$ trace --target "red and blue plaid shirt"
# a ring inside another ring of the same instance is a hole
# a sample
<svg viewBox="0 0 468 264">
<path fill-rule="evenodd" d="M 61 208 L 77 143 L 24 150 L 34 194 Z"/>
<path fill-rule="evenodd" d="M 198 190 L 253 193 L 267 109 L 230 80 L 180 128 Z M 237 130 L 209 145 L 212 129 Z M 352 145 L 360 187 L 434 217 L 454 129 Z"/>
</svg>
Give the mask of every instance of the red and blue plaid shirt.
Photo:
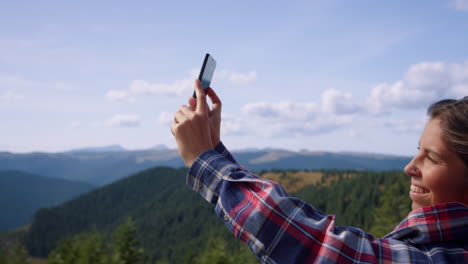
<svg viewBox="0 0 468 264">
<path fill-rule="evenodd" d="M 439 263 L 468 263 L 468 207 L 460 203 L 448 203 L 425 207 L 411 212 L 391 233 L 382 238 L 376 238 L 358 228 L 335 226 L 335 216 L 324 214 L 302 200 L 289 196 L 279 184 L 258 177 L 239 166 L 221 142 L 215 149 L 202 153 L 190 168 L 187 178 L 187 184 L 202 195 L 207 201 L 215 205 L 215 213 L 223 219 L 234 236 L 246 244 L 262 263 Z"/>
</svg>

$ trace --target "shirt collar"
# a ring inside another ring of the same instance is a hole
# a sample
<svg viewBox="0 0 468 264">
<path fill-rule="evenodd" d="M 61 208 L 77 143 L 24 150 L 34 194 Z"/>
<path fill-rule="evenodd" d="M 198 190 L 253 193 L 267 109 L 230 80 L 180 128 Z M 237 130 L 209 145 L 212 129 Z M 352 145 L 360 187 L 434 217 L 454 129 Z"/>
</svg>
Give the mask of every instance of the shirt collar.
<svg viewBox="0 0 468 264">
<path fill-rule="evenodd" d="M 460 241 L 468 242 L 468 206 L 462 203 L 450 202 L 424 207 L 413 211 L 396 227 L 394 231 L 384 237 L 407 241 L 414 244 L 422 244 L 442 242 L 457 240 Z"/>
</svg>

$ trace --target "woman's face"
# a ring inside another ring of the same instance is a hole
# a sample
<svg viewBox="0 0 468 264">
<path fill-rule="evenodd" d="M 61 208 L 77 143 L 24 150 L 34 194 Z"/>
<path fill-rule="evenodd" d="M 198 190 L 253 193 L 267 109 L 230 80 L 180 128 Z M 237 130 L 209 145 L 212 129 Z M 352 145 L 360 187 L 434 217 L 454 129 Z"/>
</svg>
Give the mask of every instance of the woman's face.
<svg viewBox="0 0 468 264">
<path fill-rule="evenodd" d="M 426 206 L 432 205 L 445 202 L 461 202 L 468 205 L 468 170 L 461 159 L 453 152 L 448 147 L 443 138 L 442 130 L 438 119 L 430 119 L 427 123 L 419 141 L 419 151 L 409 164 L 404 169 L 405 173 L 412 177 L 411 184 L 410 196 L 413 202 L 412 207 L 413 210 Z"/>
</svg>

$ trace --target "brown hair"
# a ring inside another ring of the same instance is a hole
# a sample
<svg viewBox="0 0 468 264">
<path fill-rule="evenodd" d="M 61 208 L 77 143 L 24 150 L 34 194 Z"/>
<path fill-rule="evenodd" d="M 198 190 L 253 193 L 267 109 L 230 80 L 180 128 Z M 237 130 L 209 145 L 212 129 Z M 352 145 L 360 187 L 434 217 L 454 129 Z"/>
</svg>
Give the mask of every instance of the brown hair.
<svg viewBox="0 0 468 264">
<path fill-rule="evenodd" d="M 441 100 L 432 104 L 428 109 L 427 114 L 432 119 L 439 119 L 443 130 L 444 138 L 448 144 L 450 149 L 456 153 L 464 163 L 468 169 L 468 96 L 466 96 L 458 100 L 450 99 Z"/>
</svg>

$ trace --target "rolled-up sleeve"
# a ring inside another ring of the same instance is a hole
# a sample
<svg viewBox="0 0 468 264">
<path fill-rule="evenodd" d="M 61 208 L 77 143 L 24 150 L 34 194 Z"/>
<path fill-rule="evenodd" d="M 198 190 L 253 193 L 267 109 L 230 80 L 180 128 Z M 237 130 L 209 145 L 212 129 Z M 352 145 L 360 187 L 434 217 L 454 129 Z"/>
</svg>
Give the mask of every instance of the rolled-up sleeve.
<svg viewBox="0 0 468 264">
<path fill-rule="evenodd" d="M 262 263 L 310 263 L 314 262 L 327 263 L 353 263 L 357 262 L 370 263 L 380 262 L 385 263 L 394 261 L 404 263 L 410 263 L 426 257 L 421 251 L 406 243 L 393 239 L 376 239 L 371 235 L 357 228 L 349 227 L 335 226 L 335 216 L 324 214 L 312 206 L 301 200 L 290 196 L 278 183 L 261 178 L 245 170 L 229 157 L 228 152 L 224 151 L 222 145 L 218 148 L 204 152 L 197 158 L 189 170 L 187 177 L 187 184 L 209 202 L 215 205 L 215 212 L 225 223 L 234 236 L 244 242 Z"/>
</svg>

